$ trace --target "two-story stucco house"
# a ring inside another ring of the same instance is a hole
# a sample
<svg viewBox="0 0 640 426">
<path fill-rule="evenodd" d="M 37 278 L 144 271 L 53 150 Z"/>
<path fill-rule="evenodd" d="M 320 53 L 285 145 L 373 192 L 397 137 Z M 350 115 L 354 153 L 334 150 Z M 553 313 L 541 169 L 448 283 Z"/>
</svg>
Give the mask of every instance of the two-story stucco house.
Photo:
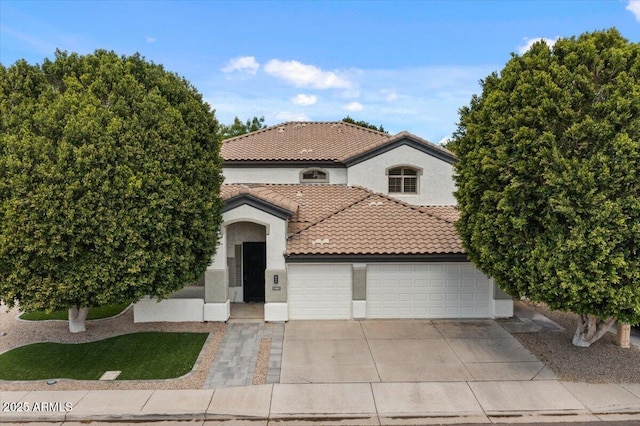
<svg viewBox="0 0 640 426">
<path fill-rule="evenodd" d="M 391 135 L 342 122 L 290 122 L 224 141 L 222 148 L 224 183 L 221 196 L 225 202 L 219 248 L 204 276 L 204 288 L 199 297 L 169 299 L 161 302 L 143 300 L 136 305 L 136 321 L 225 321 L 230 318 L 231 303 L 264 302 L 264 318 L 267 322 L 306 319 L 422 318 L 487 318 L 512 316 L 513 301 L 467 259 L 454 226 L 457 217 L 452 165 L 456 160 L 451 152 L 407 132 Z"/>
</svg>

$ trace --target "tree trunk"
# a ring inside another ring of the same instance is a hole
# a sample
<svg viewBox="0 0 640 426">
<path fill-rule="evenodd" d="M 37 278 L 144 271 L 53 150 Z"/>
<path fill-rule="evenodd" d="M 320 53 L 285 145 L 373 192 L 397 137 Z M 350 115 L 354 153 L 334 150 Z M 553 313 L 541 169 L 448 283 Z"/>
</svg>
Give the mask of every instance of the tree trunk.
<svg viewBox="0 0 640 426">
<path fill-rule="evenodd" d="M 600 319 L 590 314 L 578 315 L 578 325 L 572 341 L 573 345 L 580 347 L 588 347 L 604 335 L 614 323 L 616 319 L 612 318 L 605 320 Z"/>
<path fill-rule="evenodd" d="M 85 321 L 88 313 L 89 307 L 83 307 L 79 308 L 76 306 L 72 306 L 74 307 L 69 308 L 69 329 L 71 333 L 86 332 Z"/>
</svg>

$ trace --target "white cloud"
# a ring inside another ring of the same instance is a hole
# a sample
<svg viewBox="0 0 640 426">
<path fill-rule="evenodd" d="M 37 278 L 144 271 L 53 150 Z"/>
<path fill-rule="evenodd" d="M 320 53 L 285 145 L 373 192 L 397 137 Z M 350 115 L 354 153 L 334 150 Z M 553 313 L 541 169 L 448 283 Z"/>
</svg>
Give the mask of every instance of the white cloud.
<svg viewBox="0 0 640 426">
<path fill-rule="evenodd" d="M 146 37 L 147 44 L 148 43 L 154 43 L 156 42 L 156 38 L 152 37 Z"/>
<path fill-rule="evenodd" d="M 352 102 L 344 106 L 344 109 L 354 112 L 363 110 L 363 106 L 361 103 L 357 102 Z"/>
<path fill-rule="evenodd" d="M 635 16 L 636 20 L 640 22 L 640 0 L 629 0 L 628 3 L 627 7 L 624 9 L 628 10 Z"/>
<path fill-rule="evenodd" d="M 215 84 L 211 83 L 205 88 L 206 99 L 216 110 L 216 116 L 223 123 L 232 123 L 235 116 L 241 117 L 265 116 L 267 124 L 272 125 L 287 121 L 311 120 L 328 121 L 338 120 L 348 114 L 378 125 L 382 125 L 393 134 L 405 130 L 431 141 L 437 142 L 455 132 L 459 120 L 458 111 L 461 106 L 468 105 L 473 94 L 482 91 L 478 81 L 505 64 L 500 63 L 477 66 L 443 66 L 429 67 L 369 69 L 364 70 L 350 69 L 340 70 L 340 76 L 345 77 L 353 84 L 353 88 L 317 92 L 313 90 L 273 84 L 273 78 L 266 73 L 262 73 L 263 64 L 256 76 L 245 80 L 224 78 L 227 74 L 214 74 Z M 292 99 L 300 94 L 317 95 L 316 104 L 305 106 L 292 104 Z M 399 99 L 393 103 L 385 99 L 384 90 L 394 90 Z M 362 111 L 352 111 L 345 109 L 346 104 L 357 102 L 363 107 Z M 344 92 L 356 89 L 361 92 L 359 98 L 345 97 Z"/>
<path fill-rule="evenodd" d="M 297 105 L 301 105 L 306 106 L 315 104 L 317 101 L 317 97 L 314 95 L 297 94 L 293 99 L 292 97 L 291 102 Z"/>
<path fill-rule="evenodd" d="M 310 121 L 309 117 L 305 114 L 300 112 L 280 111 L 275 116 L 276 119 L 284 121 Z"/>
<path fill-rule="evenodd" d="M 526 37 L 523 39 L 527 42 L 524 45 L 518 46 L 518 53 L 522 55 L 523 54 L 527 52 L 532 46 L 535 43 L 542 40 L 550 47 L 552 47 L 558 39 L 559 37 L 552 39 L 541 37 L 530 39 Z"/>
<path fill-rule="evenodd" d="M 240 57 L 232 58 L 222 70 L 222 71 L 226 73 L 230 73 L 234 71 L 238 71 L 243 72 L 249 74 L 255 75 L 261 65 L 256 61 L 254 56 L 246 56 Z"/>
<path fill-rule="evenodd" d="M 348 80 L 338 75 L 334 72 L 322 70 L 316 66 L 304 64 L 294 60 L 290 61 L 282 61 L 274 59 L 266 64 L 264 69 L 269 74 L 287 81 L 298 87 L 307 87 L 319 89 L 342 88 L 350 88 L 353 84 Z"/>
</svg>

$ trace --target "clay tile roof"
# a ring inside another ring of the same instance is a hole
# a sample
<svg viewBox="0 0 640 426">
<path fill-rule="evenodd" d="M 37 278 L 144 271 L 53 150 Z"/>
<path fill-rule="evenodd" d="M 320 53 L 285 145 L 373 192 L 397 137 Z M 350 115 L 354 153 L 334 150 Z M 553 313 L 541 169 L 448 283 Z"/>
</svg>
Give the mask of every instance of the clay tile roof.
<svg viewBox="0 0 640 426">
<path fill-rule="evenodd" d="M 221 148 L 221 156 L 226 161 L 326 161 L 340 162 L 348 158 L 386 143 L 395 136 L 343 122 L 288 122 L 247 134 L 225 140 Z"/>
<path fill-rule="evenodd" d="M 288 241 L 287 254 L 343 254 L 347 255 L 368 254 L 410 255 L 415 254 L 453 254 L 464 253 L 461 241 L 452 222 L 429 212 L 427 208 L 419 208 L 380 194 L 372 193 L 367 197 L 334 213 L 291 236 Z"/>
<path fill-rule="evenodd" d="M 458 220 L 460 216 L 459 211 L 456 206 L 422 206 L 421 209 L 427 213 L 453 223 Z"/>
<path fill-rule="evenodd" d="M 454 225 L 459 215 L 455 206 L 414 206 L 385 195 L 374 193 L 365 188 L 342 185 L 316 184 L 231 184 L 221 186 L 221 198 L 226 201 L 244 194 L 248 194 L 293 212 L 288 224 L 287 255 L 306 254 L 398 254 L 402 255 L 443 254 L 454 254 L 465 253 Z"/>
<path fill-rule="evenodd" d="M 270 189 L 266 186 L 254 186 L 235 184 L 229 185 L 221 185 L 221 197 L 223 202 L 242 195 L 250 195 L 289 211 L 295 214 L 300 207 L 296 201 Z"/>
</svg>

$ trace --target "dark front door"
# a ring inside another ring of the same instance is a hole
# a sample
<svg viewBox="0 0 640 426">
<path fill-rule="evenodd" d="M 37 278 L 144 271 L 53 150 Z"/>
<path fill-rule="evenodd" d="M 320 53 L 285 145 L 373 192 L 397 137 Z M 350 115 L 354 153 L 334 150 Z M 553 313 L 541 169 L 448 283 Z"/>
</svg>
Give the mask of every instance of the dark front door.
<svg viewBox="0 0 640 426">
<path fill-rule="evenodd" d="M 265 302 L 265 280 L 266 258 L 266 242 L 243 242 L 243 297 L 245 302 Z"/>
</svg>

